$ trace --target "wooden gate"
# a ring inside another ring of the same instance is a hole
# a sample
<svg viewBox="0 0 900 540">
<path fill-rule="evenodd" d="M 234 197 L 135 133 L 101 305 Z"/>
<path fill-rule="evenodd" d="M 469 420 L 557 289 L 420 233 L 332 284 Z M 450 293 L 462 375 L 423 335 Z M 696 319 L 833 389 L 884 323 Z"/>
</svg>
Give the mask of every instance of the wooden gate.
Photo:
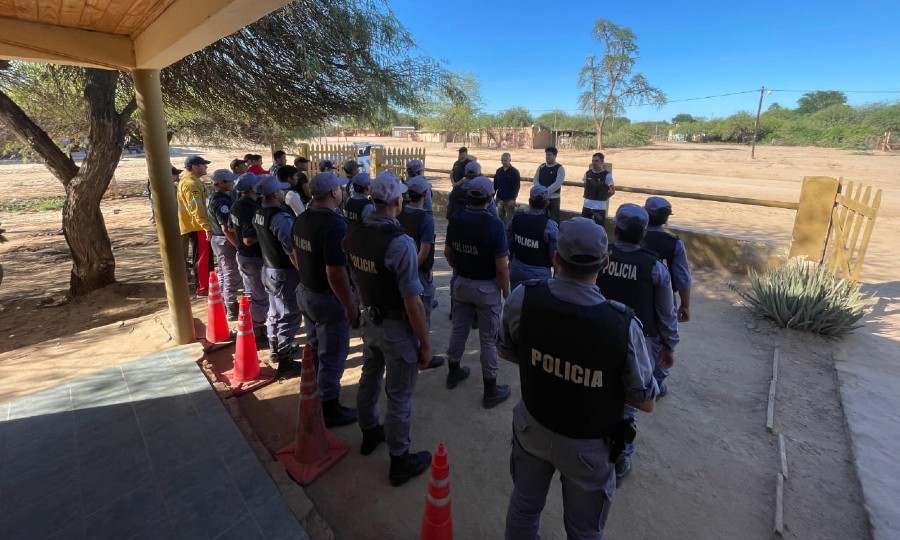
<svg viewBox="0 0 900 540">
<path fill-rule="evenodd" d="M 378 173 L 388 170 L 392 172 L 402 180 L 406 180 L 406 164 L 411 160 L 416 159 L 421 160 L 424 165 L 426 155 L 425 148 L 372 148 L 373 172 L 373 178 Z"/>
<path fill-rule="evenodd" d="M 834 203 L 822 261 L 836 274 L 854 281 L 858 281 L 880 204 L 882 190 L 877 188 L 873 199 L 871 187 L 852 182 L 841 182 Z"/>
<path fill-rule="evenodd" d="M 318 165 L 321 160 L 326 159 L 331 160 L 337 169 L 337 174 L 344 175 L 342 167 L 343 163 L 348 160 L 357 158 L 357 150 L 354 145 L 340 144 L 313 144 L 301 143 L 297 154 L 307 157 L 310 161 L 310 170 L 313 176 L 318 170 Z"/>
</svg>

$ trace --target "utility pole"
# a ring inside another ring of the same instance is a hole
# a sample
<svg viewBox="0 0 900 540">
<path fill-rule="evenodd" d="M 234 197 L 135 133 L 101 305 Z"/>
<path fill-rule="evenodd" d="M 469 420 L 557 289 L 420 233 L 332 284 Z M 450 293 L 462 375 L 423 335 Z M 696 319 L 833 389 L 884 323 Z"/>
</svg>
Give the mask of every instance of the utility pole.
<svg viewBox="0 0 900 540">
<path fill-rule="evenodd" d="M 751 159 L 755 159 L 755 150 L 756 142 L 758 138 L 759 130 L 759 122 L 761 110 L 762 103 L 765 90 L 764 86 L 761 86 L 757 113 L 756 116 L 754 132 L 751 149 Z"/>
</svg>

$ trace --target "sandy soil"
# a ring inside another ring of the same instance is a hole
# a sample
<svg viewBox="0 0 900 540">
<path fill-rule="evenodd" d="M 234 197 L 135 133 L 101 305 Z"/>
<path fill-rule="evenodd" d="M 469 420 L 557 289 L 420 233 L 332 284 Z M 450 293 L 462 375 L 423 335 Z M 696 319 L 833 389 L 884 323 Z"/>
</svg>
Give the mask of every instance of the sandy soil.
<svg viewBox="0 0 900 540">
<path fill-rule="evenodd" d="M 683 326 L 684 341 L 668 396 L 652 415 L 643 415 L 635 474 L 616 497 L 609 525 L 610 538 L 759 538 L 771 535 L 777 455 L 775 438 L 765 431 L 765 412 L 773 346 L 782 350 L 776 426 L 788 440 L 789 479 L 786 485 L 785 520 L 792 538 L 863 538 L 869 535 L 836 384 L 829 341 L 776 329 L 741 309 L 720 277 L 699 273 L 691 323 Z M 116 192 L 134 197 L 104 201 L 103 210 L 116 251 L 120 284 L 64 304 L 69 268 L 58 212 L 7 213 L 0 217 L 11 241 L 0 249 L 6 274 L 0 292 L 0 400 L 45 388 L 59 380 L 171 345 L 155 235 L 146 199 L 139 196 L 147 179 L 143 158 L 128 157 L 119 167 Z M 869 290 L 883 298 L 861 333 L 876 332 L 898 352 L 897 274 L 889 253 L 896 244 L 900 220 L 900 159 L 887 155 L 858 155 L 836 150 L 761 147 L 751 162 L 746 147 L 671 145 L 608 152 L 618 184 L 796 201 L 803 175 L 840 175 L 884 188 L 883 205 L 863 274 Z M 443 388 L 444 371 L 420 376 L 412 436 L 416 448 L 432 448 L 442 440 L 450 450 L 455 523 L 459 538 L 498 537 L 510 488 L 507 464 L 511 402 L 489 412 L 480 409 L 480 382 L 472 380 L 451 393 Z M 418 530 L 427 479 L 421 478 L 400 490 L 387 487 L 385 449 L 364 459 L 355 450 L 361 435 L 353 426 L 337 430 L 354 451 L 307 492 L 340 538 L 411 538 Z M 673 199 L 679 225 L 788 243 L 793 212 Z M 292 438 L 299 386 L 291 381 L 239 398 L 243 409 L 270 451 L 278 449 Z M 59 195 L 63 189 L 39 164 L 0 165 L 0 200 Z M 439 301 L 433 332 L 435 351 L 447 348 L 447 268 L 438 261 Z M 547 538 L 563 538 L 561 500 L 555 486 L 548 501 L 542 533 Z M 345 402 L 352 403 L 360 367 L 360 343 L 354 336 L 346 378 Z M 172 162 L 195 150 L 203 150 L 215 169 L 245 151 L 175 148 Z M 429 168 L 450 168 L 455 149 L 426 144 Z M 542 158 L 542 151 L 513 151 L 513 164 L 529 175 Z M 559 158 L 574 178 L 591 153 L 563 152 Z M 499 150 L 472 149 L 487 170 L 499 166 Z M 500 376 L 519 390 L 514 366 L 503 365 Z M 227 349 L 209 357 L 214 366 L 225 367 L 230 361 Z M 569 188 L 564 206 L 581 207 L 576 188 Z M 477 339 L 471 335 L 466 362 L 476 362 Z M 866 336 L 856 336 L 854 353 L 866 355 Z M 615 202 L 640 202 L 643 197 L 622 193 Z M 195 315 L 203 312 L 203 301 L 196 302 Z"/>
</svg>

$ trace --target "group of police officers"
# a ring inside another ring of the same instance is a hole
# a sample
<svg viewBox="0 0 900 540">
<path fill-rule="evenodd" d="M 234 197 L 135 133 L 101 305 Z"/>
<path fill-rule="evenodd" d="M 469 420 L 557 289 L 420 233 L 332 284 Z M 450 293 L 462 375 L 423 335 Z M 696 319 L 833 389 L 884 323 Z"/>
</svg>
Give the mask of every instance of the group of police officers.
<svg viewBox="0 0 900 540">
<path fill-rule="evenodd" d="M 461 150 L 447 207 L 447 230 L 444 256 L 452 269 L 451 290 L 452 330 L 447 352 L 446 389 L 453 389 L 471 374 L 462 359 L 470 328 L 478 327 L 484 408 L 493 408 L 510 397 L 510 385 L 498 384 L 499 356 L 519 365 L 522 399 L 514 408 L 511 471 L 514 484 L 506 520 L 506 538 L 536 538 L 541 514 L 554 471 L 561 473 L 566 529 L 569 538 L 600 538 L 615 489 L 631 471 L 636 410 L 651 412 L 657 399 L 667 394 L 665 381 L 679 340 L 676 322 L 689 320 L 691 279 L 683 242 L 664 228 L 673 209 L 666 199 L 650 196 L 645 205 L 623 204 L 614 215 L 614 243 L 609 245 L 605 228 L 607 203 L 616 190 L 599 152 L 584 177 L 584 216 L 559 221 L 559 199 L 564 173 L 555 148 L 548 148 L 530 189 L 528 206 L 503 223 L 497 216 L 494 185 Z M 446 358 L 433 355 L 429 338 L 434 295 L 435 222 L 431 213 L 431 188 L 420 160 L 410 161 L 405 183 L 386 170 L 373 179 L 353 162 L 344 167 L 347 177 L 338 176 L 331 161 L 324 160 L 310 181 L 298 167 L 273 167 L 274 176 L 221 170 L 212 174 L 216 192 L 209 205 L 226 244 L 234 245 L 233 264 L 219 262 L 224 274 L 236 267 L 250 301 L 257 336 L 267 336 L 280 377 L 294 376 L 300 371 L 293 339 L 305 318 L 307 341 L 312 348 L 327 427 L 358 422 L 363 434 L 360 451 L 367 456 L 385 441 L 390 453 L 389 480 L 395 487 L 426 471 L 432 458 L 428 451 L 410 452 L 411 401 L 419 370 L 442 366 Z M 355 410 L 339 403 L 341 380 L 353 325 L 361 326 L 364 357 Z M 299 212 L 285 204 L 286 193 L 296 192 L 306 204 Z M 377 407 L 382 384 L 387 398 L 385 418 L 380 420 Z M 228 254 L 214 229 L 212 245 L 216 254 Z M 238 195 L 236 202 L 224 198 L 232 188 Z"/>
</svg>

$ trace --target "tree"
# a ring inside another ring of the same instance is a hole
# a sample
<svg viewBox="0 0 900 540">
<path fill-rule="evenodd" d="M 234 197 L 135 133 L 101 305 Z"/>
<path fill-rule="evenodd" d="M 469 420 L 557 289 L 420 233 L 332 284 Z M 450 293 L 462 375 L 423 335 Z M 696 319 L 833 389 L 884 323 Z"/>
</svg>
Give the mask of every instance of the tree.
<svg viewBox="0 0 900 540">
<path fill-rule="evenodd" d="M 798 101 L 798 105 L 796 112 L 803 114 L 811 114 L 832 105 L 839 104 L 846 104 L 847 100 L 846 96 L 843 92 L 837 91 L 815 91 L 803 94 Z"/>
<path fill-rule="evenodd" d="M 373 124 L 383 119 L 392 106 L 412 110 L 423 107 L 427 96 L 422 90 L 444 71 L 432 60 L 410 55 L 416 43 L 384 3 L 347 0 L 296 1 L 162 71 L 164 99 L 169 117 L 183 131 L 201 141 L 249 141 L 266 144 L 279 137 L 344 116 L 367 117 Z M 99 206 L 121 156 L 125 133 L 136 107 L 130 75 L 112 71 L 0 62 L 0 120 L 40 159 L 65 188 L 67 198 L 63 212 L 63 230 L 73 258 L 69 293 L 80 296 L 115 281 L 115 262 Z M 76 128 L 60 122 L 60 118 L 74 121 L 89 138 L 87 157 L 79 167 L 54 141 L 71 136 Z M 68 100 L 53 100 L 60 95 Z"/>
<path fill-rule="evenodd" d="M 515 128 L 528 127 L 532 126 L 534 122 L 530 112 L 526 108 L 519 106 L 515 106 L 502 111 L 498 115 L 497 121 L 498 123 L 498 127 L 511 127 Z"/>
<path fill-rule="evenodd" d="M 679 124 L 692 123 L 696 121 L 696 120 L 691 114 L 682 113 L 675 116 L 672 120 L 672 124 Z"/>
<path fill-rule="evenodd" d="M 464 72 L 449 72 L 437 86 L 437 90 L 432 97 L 429 116 L 424 120 L 426 126 L 431 129 L 447 132 L 452 135 L 462 135 L 467 140 L 470 132 L 477 127 L 479 114 L 482 104 L 480 86 L 474 75 Z"/>
<path fill-rule="evenodd" d="M 663 105 L 666 101 L 665 94 L 657 88 L 650 85 L 642 73 L 632 74 L 638 55 L 638 47 L 635 42 L 637 36 L 628 28 L 620 26 L 604 19 L 599 19 L 594 23 L 593 38 L 600 43 L 605 52 L 599 62 L 594 54 L 587 56 L 587 63 L 579 73 L 578 86 L 584 90 L 579 97 L 580 109 L 591 114 L 597 133 L 597 149 L 603 149 L 603 131 L 607 118 L 614 114 L 624 114 L 624 107 L 628 105 L 648 104 Z"/>
</svg>

